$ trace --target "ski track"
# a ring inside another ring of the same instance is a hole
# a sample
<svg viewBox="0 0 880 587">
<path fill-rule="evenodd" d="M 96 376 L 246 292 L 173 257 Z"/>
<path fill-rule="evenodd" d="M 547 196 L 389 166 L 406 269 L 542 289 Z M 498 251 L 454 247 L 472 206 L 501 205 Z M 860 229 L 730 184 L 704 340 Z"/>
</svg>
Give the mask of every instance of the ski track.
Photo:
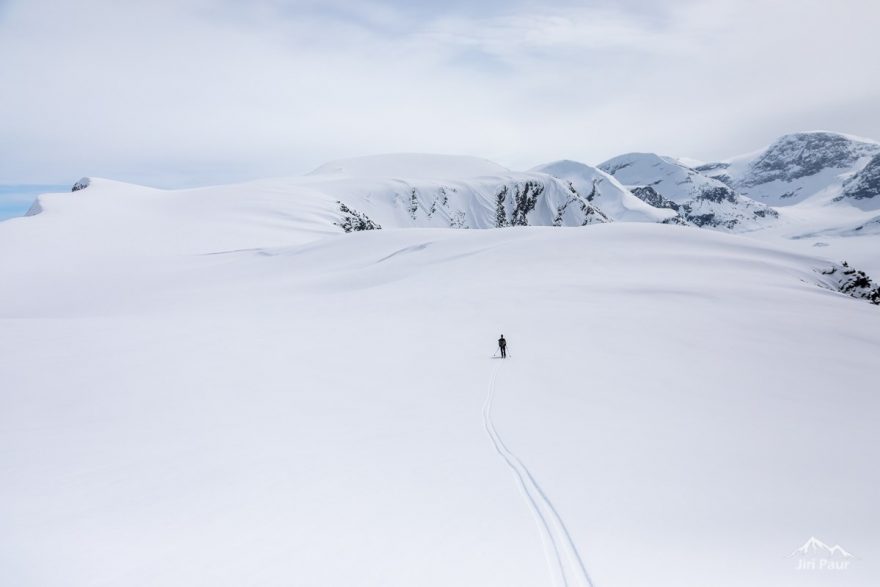
<svg viewBox="0 0 880 587">
<path fill-rule="evenodd" d="M 491 411 L 496 389 L 497 376 L 502 364 L 498 364 L 493 371 L 482 412 L 484 428 L 492 443 L 494 448 L 514 474 L 519 489 L 531 511 L 538 527 L 544 547 L 545 558 L 555 585 L 566 587 L 594 587 L 581 557 L 562 519 L 529 470 L 515 454 L 509 450 L 497 432 L 491 417 Z"/>
</svg>

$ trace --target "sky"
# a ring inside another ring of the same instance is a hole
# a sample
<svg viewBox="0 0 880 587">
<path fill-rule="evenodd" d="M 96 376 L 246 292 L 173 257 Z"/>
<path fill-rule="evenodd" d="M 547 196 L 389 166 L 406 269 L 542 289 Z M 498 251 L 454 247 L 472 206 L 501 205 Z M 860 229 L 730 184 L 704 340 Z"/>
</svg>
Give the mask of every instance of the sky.
<svg viewBox="0 0 880 587">
<path fill-rule="evenodd" d="M 10 218 L 22 216 L 27 212 L 38 195 L 45 193 L 69 191 L 71 186 L 57 185 L 33 184 L 15 185 L 6 185 L 0 184 L 0 221 Z"/>
<path fill-rule="evenodd" d="M 261 177 L 299 175 L 333 159 L 388 152 L 429 152 L 478 155 L 518 170 L 563 157 L 596 164 L 623 152 L 648 151 L 709 161 L 755 150 L 790 131 L 826 129 L 880 139 L 880 80 L 874 63 L 880 52 L 880 4 L 872 1 L 641 0 L 568 2 L 471 1 L 161 0 L 122 3 L 117 0 L 0 0 L 0 182 L 8 191 L 27 184 L 70 185 L 82 176 L 99 176 L 163 187 L 225 183 Z"/>
</svg>

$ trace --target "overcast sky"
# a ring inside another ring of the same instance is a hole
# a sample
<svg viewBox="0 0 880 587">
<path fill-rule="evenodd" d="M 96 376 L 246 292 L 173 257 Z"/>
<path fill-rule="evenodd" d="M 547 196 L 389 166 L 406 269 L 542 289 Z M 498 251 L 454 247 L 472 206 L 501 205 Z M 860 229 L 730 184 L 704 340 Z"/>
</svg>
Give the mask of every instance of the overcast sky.
<svg viewBox="0 0 880 587">
<path fill-rule="evenodd" d="M 804 1 L 717 0 L 709 2 L 628 0 L 617 2 L 417 1 L 203 0 L 0 0 L 0 183 L 71 183 L 85 174 L 165 186 L 226 182 L 264 176 L 297 175 L 331 159 L 385 152 L 435 152 L 479 155 L 517 169 L 564 157 L 596 164 L 617 154 L 637 150 L 710 160 L 757 149 L 787 131 L 829 129 L 880 139 L 880 81 L 876 64 L 880 49 L 880 3 L 870 0 Z"/>
</svg>

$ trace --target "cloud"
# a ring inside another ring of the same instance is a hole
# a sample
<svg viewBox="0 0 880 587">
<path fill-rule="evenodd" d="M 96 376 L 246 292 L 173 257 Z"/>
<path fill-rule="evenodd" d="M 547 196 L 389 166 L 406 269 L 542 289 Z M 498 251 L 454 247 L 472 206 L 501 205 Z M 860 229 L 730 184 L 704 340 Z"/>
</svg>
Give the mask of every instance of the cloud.
<svg viewBox="0 0 880 587">
<path fill-rule="evenodd" d="M 544 59 L 557 50 L 557 56 L 568 62 L 590 51 L 618 51 L 641 54 L 667 53 L 674 49 L 681 51 L 693 48 L 693 43 L 657 28 L 657 23 L 644 20 L 633 15 L 605 9 L 588 9 L 581 8 L 563 12 L 551 11 L 530 12 L 482 19 L 451 18 L 439 20 L 429 30 L 429 36 L 450 47 L 460 46 L 477 47 L 484 51 L 512 60 L 527 59 Z"/>
<path fill-rule="evenodd" d="M 880 94 L 880 82 L 864 65 L 880 48 L 874 29 L 880 10 L 869 3 L 846 0 L 837 3 L 730 0 L 653 2 L 516 4 L 506 3 L 417 3 L 256 0 L 252 2 L 189 0 L 122 3 L 106 1 L 14 0 L 0 15 L 0 142 L 0 182 L 68 182 L 88 173 L 166 186 L 302 173 L 328 159 L 379 152 L 417 151 L 479 154 L 517 168 L 564 156 L 595 163 L 625 150 L 650 150 L 709 159 L 755 148 L 784 132 L 822 127 L 880 138 L 880 125 L 874 105 Z"/>
</svg>

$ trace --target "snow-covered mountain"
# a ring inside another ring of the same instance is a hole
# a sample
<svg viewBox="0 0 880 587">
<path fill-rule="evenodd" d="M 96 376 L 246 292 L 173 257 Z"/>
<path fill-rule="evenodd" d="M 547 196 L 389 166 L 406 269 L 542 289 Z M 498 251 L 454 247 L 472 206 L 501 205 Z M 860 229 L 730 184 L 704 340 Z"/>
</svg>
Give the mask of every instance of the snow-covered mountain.
<svg viewBox="0 0 880 587">
<path fill-rule="evenodd" d="M 184 190 L 187 197 L 178 204 L 208 210 L 212 220 L 228 226 L 230 236 L 246 232 L 240 212 L 247 211 L 247 217 L 284 230 L 296 229 L 317 234 L 385 228 L 491 228 L 515 225 L 571 227 L 611 221 L 676 223 L 735 232 L 752 232 L 759 237 L 791 239 L 799 248 L 824 247 L 839 260 L 849 259 L 874 274 L 880 272 L 880 260 L 864 252 L 872 248 L 863 237 L 876 235 L 880 154 L 877 143 L 832 133 L 801 133 L 777 140 L 771 148 L 722 163 L 702 164 L 651 154 L 627 154 L 605 162 L 602 169 L 566 160 L 540 165 L 527 172 L 512 171 L 496 163 L 475 157 L 416 154 L 379 155 L 330 162 L 303 177 L 254 181 L 243 184 Z M 119 217 L 138 222 L 138 214 L 150 215 L 151 203 L 174 192 L 85 177 L 74 185 L 75 193 L 42 195 L 27 214 L 39 214 L 46 208 L 71 208 L 71 214 L 99 214 L 102 207 L 121 208 L 116 195 L 121 192 L 145 194 L 119 210 Z M 776 199 L 788 205 L 774 208 L 741 195 L 739 184 L 747 190 L 812 185 L 807 191 L 817 197 Z M 157 228 L 165 222 L 156 218 Z"/>
<path fill-rule="evenodd" d="M 485 160 L 468 157 L 405 154 L 364 157 L 325 164 L 307 176 L 291 183 L 331 198 L 340 203 L 339 209 L 347 219 L 355 215 L 371 221 L 377 226 L 414 227 L 491 228 L 495 227 L 536 225 L 551 226 L 578 226 L 609 221 L 604 212 L 568 183 L 542 173 L 530 172 L 514 172 Z"/>
<path fill-rule="evenodd" d="M 613 176 L 637 196 L 653 206 L 675 210 L 686 222 L 702 227 L 732 230 L 750 230 L 770 224 L 779 215 L 771 207 L 741 196 L 723 182 L 705 175 L 673 158 L 649 153 L 630 153 L 613 158 L 599 165 L 600 169 Z"/>
<path fill-rule="evenodd" d="M 825 203 L 841 196 L 860 206 L 875 209 L 880 208 L 880 200 L 875 197 L 880 191 L 880 165 L 877 161 L 880 154 L 880 144 L 870 140 L 832 132 L 817 131 L 789 134 L 780 138 L 764 149 L 724 161 L 700 166 L 696 170 L 722 181 L 747 197 L 776 206 L 787 206 L 810 200 Z"/>
<path fill-rule="evenodd" d="M 647 222 L 670 222 L 679 218 L 675 212 L 666 208 L 650 205 L 635 196 L 613 177 L 595 167 L 571 160 L 562 160 L 537 166 L 532 169 L 533 172 L 545 173 L 568 183 L 578 193 L 594 204 L 613 220 L 620 221 Z"/>
<path fill-rule="evenodd" d="M 251 221 L 316 234 L 384 228 L 491 228 L 509 226 L 581 226 L 610 220 L 600 208 L 566 182 L 544 173 L 511 171 L 491 162 L 471 157 L 420 155 L 393 155 L 351 159 L 329 163 L 302 177 L 254 181 L 243 184 L 182 190 L 160 190 L 98 178 L 85 178 L 77 182 L 72 193 L 42 195 L 28 214 L 52 213 L 53 209 L 70 209 L 72 215 L 100 214 L 103 208 L 116 210 L 118 226 L 135 225 L 143 216 L 150 216 L 157 202 L 173 199 L 181 206 L 205 210 L 206 222 L 228 223 L 230 236 L 245 231 Z M 167 221 L 163 218 L 155 218 L 157 231 Z"/>
<path fill-rule="evenodd" d="M 27 214 L 32 216 L 57 209 L 70 209 L 72 215 L 100 214 L 104 208 L 118 211 L 117 226 L 137 224 L 157 202 L 173 197 L 183 206 L 205 209 L 208 221 L 230 225 L 229 234 L 244 233 L 250 219 L 314 234 L 375 229 L 424 227 L 482 229 L 509 226 L 578 226 L 611 221 L 596 202 L 607 203 L 624 220 L 639 218 L 649 221 L 663 221 L 670 213 L 655 210 L 637 200 L 611 178 L 599 172 L 563 180 L 545 172 L 514 172 L 489 161 L 471 157 L 409 154 L 364 157 L 330 162 L 303 177 L 248 182 L 244 184 L 172 191 L 136 186 L 99 178 L 84 178 L 75 183 L 71 193 L 41 195 Z M 166 219 L 156 218 L 154 228 L 160 230 Z"/>
</svg>

